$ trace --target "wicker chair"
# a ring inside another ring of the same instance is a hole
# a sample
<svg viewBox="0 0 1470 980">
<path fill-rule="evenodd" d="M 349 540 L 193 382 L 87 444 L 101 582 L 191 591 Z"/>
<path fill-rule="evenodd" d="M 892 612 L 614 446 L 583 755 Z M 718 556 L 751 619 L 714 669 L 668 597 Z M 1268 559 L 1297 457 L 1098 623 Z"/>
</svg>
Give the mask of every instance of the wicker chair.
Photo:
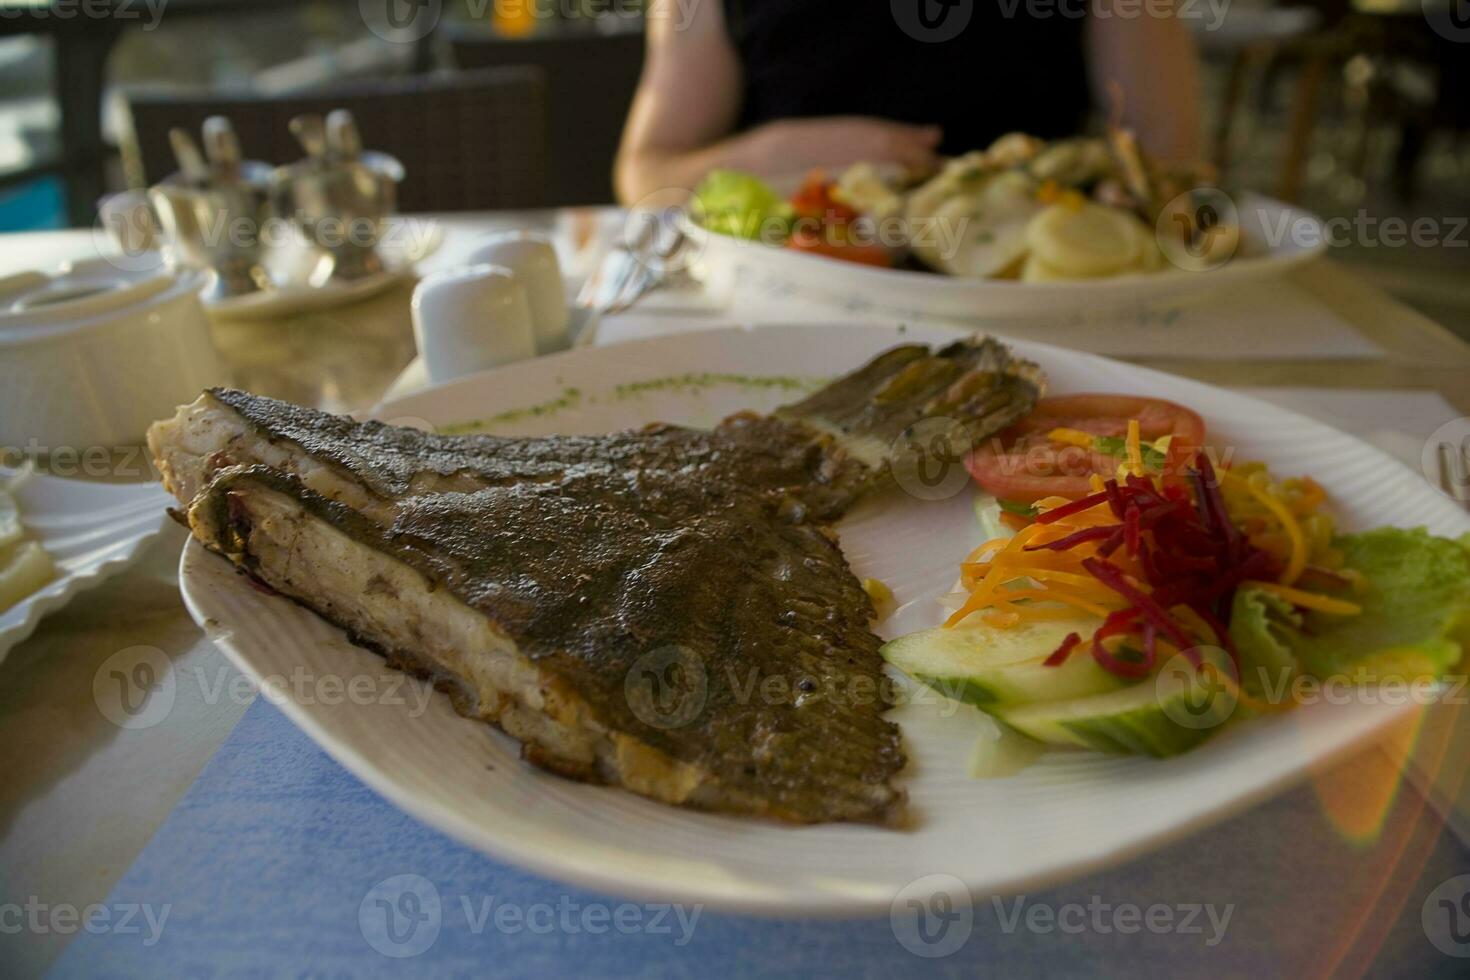
<svg viewBox="0 0 1470 980">
<path fill-rule="evenodd" d="M 642 70 L 645 46 L 641 30 L 610 34 L 569 32 L 563 34 L 510 40 L 493 38 L 482 24 L 468 23 L 447 25 L 449 48 L 454 65 L 464 70 L 527 64 L 542 69 L 547 80 L 547 97 L 549 162 L 547 179 L 549 203 L 556 205 L 604 204 L 613 201 L 612 170 L 623 126 Z"/>
<path fill-rule="evenodd" d="M 280 164 L 300 159 L 303 152 L 287 129 L 290 117 L 345 107 L 354 113 L 368 148 L 391 153 L 403 163 L 407 175 L 398 192 L 398 208 L 408 213 L 540 207 L 546 203 L 544 85 L 542 72 L 534 66 L 436 75 L 418 76 L 326 88 L 283 96 L 214 96 L 140 89 L 124 93 L 126 120 L 122 151 L 129 185 L 146 186 L 176 169 L 167 134 L 176 125 L 197 134 L 205 118 L 217 114 L 232 119 L 246 157 Z"/>
</svg>

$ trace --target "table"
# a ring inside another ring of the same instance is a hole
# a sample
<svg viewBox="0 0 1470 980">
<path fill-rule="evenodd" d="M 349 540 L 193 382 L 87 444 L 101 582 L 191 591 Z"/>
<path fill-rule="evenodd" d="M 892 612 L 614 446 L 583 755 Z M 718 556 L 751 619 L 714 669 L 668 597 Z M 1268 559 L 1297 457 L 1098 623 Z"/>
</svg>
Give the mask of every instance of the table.
<svg viewBox="0 0 1470 980">
<path fill-rule="evenodd" d="M 176 592 L 176 564 L 184 533 L 172 529 L 138 566 L 53 615 L 0 666 L 0 741 L 8 757 L 0 787 L 0 904 L 32 897 L 81 907 L 106 897 L 249 708 L 248 700 L 228 695 L 235 672 L 186 616 Z M 1133 358 L 1147 365 L 1241 388 L 1371 436 L 1391 450 L 1417 445 L 1444 420 L 1470 412 L 1470 349 L 1443 329 L 1326 262 L 1296 272 L 1292 280 L 1384 350 L 1382 357 L 1350 360 L 1331 358 Z M 217 339 L 240 382 L 261 392 L 341 411 L 370 409 L 413 357 L 406 285 L 355 306 L 272 323 L 217 325 Z M 1313 780 L 1318 799 L 1361 799 L 1390 786 L 1379 826 L 1357 827 L 1316 850 L 1311 874 L 1321 876 L 1347 860 L 1363 861 L 1355 876 L 1366 906 L 1347 906 L 1348 913 L 1391 915 L 1394 921 L 1356 933 L 1370 958 L 1395 925 L 1416 915 L 1419 872 L 1465 865 L 1466 852 L 1446 836 L 1418 791 L 1394 778 L 1405 756 L 1455 737 L 1448 727 L 1429 725 L 1417 737 L 1411 731 Z M 135 645 L 156 646 L 196 683 L 180 684 L 174 708 L 165 721 L 149 729 L 122 731 L 103 719 L 92 700 L 91 681 L 100 664 L 116 650 Z M 538 227 L 569 237 L 607 223 L 606 212 L 564 211 L 443 217 L 447 243 L 428 265 L 450 265 L 481 232 L 507 227 Z M 89 254 L 92 239 L 85 231 L 0 237 L 0 274 Z M 57 932 L 16 935 L 0 927 L 0 958 L 9 974 L 36 975 L 58 956 L 71 937 Z M 718 315 L 677 308 L 644 313 L 639 330 L 683 328 Z M 1123 882 L 1142 895 L 1154 879 L 1136 864 L 1089 880 Z M 1274 809 L 1301 807 L 1303 797 L 1245 816 L 1240 839 L 1250 839 Z M 1328 950 L 1319 968 L 1349 950 Z M 1286 858 L 1280 842 L 1261 842 Z"/>
</svg>

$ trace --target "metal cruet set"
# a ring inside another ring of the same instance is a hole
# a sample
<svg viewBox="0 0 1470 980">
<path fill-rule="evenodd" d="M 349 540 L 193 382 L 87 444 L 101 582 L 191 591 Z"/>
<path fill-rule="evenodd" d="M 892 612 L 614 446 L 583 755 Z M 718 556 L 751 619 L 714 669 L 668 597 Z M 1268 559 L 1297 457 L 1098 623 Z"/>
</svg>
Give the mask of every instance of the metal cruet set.
<svg viewBox="0 0 1470 980">
<path fill-rule="evenodd" d="M 237 135 L 227 117 L 212 116 L 203 123 L 203 152 L 188 132 L 177 127 L 168 134 L 180 169 L 148 190 L 147 203 L 156 217 L 164 258 L 171 267 L 190 266 L 213 269 L 218 279 L 204 298 L 206 304 L 282 288 L 357 281 L 387 271 L 378 247 L 386 219 L 395 211 L 396 186 L 404 177 L 403 165 L 389 154 L 364 150 L 360 132 L 350 112 L 338 108 L 327 115 L 302 115 L 291 119 L 290 128 L 307 155 L 284 167 L 243 159 Z"/>
</svg>

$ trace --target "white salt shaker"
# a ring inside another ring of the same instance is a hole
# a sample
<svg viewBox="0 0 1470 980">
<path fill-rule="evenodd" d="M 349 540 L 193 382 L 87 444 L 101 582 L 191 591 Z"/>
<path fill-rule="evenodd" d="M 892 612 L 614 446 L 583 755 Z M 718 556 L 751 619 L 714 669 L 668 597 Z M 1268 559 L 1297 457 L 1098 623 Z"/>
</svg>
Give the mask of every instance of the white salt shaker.
<svg viewBox="0 0 1470 980">
<path fill-rule="evenodd" d="M 526 293 L 519 280 L 506 268 L 483 263 L 442 270 L 425 277 L 416 287 L 410 304 L 416 343 L 431 383 L 440 383 L 479 371 L 535 357 L 536 351 L 532 313 Z"/>
<path fill-rule="evenodd" d="M 564 282 L 556 251 L 548 237 L 530 232 L 510 232 L 488 236 L 470 253 L 469 261 L 473 263 L 487 263 L 509 269 L 525 288 L 533 319 L 537 352 L 542 354 L 564 349 L 569 345 L 568 329 L 570 320 Z"/>
</svg>

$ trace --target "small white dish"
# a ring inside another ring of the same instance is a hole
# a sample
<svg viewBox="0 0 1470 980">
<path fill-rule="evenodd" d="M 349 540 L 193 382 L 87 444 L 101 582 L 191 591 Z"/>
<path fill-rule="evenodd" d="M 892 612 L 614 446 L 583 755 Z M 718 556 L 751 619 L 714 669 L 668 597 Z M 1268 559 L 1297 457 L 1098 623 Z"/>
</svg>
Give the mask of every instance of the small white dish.
<svg viewBox="0 0 1470 980">
<path fill-rule="evenodd" d="M 43 616 L 66 605 L 77 594 L 122 571 L 137 560 L 170 522 L 165 509 L 174 503 L 157 483 L 105 483 L 32 473 L 22 475 L 11 492 L 18 502 L 27 537 L 40 543 L 52 557 L 58 572 L 56 579 L 0 614 L 0 662 L 12 647 L 31 634 Z M 0 465 L 0 486 L 18 474 Z"/>
<path fill-rule="evenodd" d="M 199 295 L 213 273 L 191 269 L 169 272 L 158 269 L 125 268 L 131 263 L 100 258 L 66 264 L 55 274 L 26 273 L 0 280 L 0 446 L 21 447 L 29 454 L 139 444 L 149 424 L 200 389 L 224 381 L 224 371 L 214 346 Z"/>
</svg>

